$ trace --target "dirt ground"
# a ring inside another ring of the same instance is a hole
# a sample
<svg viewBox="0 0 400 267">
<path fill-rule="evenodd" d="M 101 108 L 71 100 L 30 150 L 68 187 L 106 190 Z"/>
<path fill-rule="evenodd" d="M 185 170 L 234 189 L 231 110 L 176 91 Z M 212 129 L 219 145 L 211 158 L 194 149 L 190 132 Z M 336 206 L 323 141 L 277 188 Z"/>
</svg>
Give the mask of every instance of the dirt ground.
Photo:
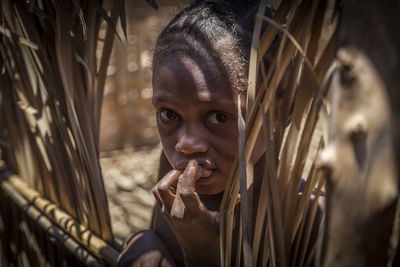
<svg viewBox="0 0 400 267">
<path fill-rule="evenodd" d="M 151 190 L 156 181 L 155 174 L 158 168 L 158 161 L 161 149 L 159 146 L 144 148 L 119 150 L 101 154 L 101 162 L 103 170 L 104 181 L 109 203 L 109 208 L 111 216 L 113 232 L 117 241 L 122 244 L 134 233 L 139 230 L 149 228 L 153 209 L 155 204 L 155 200 Z"/>
</svg>

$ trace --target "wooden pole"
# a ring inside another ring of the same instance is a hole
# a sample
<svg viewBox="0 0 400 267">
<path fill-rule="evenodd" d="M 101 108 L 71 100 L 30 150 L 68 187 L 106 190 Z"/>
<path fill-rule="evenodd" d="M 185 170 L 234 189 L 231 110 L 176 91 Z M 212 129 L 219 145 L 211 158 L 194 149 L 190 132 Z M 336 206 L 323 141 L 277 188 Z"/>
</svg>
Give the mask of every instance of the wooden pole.
<svg viewBox="0 0 400 267">
<path fill-rule="evenodd" d="M 37 222 L 39 226 L 46 230 L 46 232 L 56 239 L 58 243 L 62 244 L 66 249 L 78 259 L 82 261 L 85 265 L 89 266 L 98 267 L 102 267 L 106 265 L 92 256 L 87 250 L 80 246 L 77 242 L 67 235 L 67 234 L 51 221 L 41 212 L 35 207 L 31 204 L 6 180 L 1 182 L 1 189 L 5 191 L 12 201 L 13 201 L 31 217 L 33 221 Z"/>
<path fill-rule="evenodd" d="M 97 236 L 83 225 L 79 224 L 76 220 L 59 208 L 53 203 L 42 197 L 39 193 L 28 186 L 21 178 L 16 175 L 10 175 L 2 180 L 0 183 L 2 189 L 9 194 L 12 199 L 21 207 L 27 210 L 28 215 L 38 220 L 39 224 L 46 229 L 52 229 L 51 234 L 60 240 L 69 240 L 63 241 L 67 249 L 79 258 L 88 263 L 91 267 L 93 262 L 97 266 L 105 266 L 89 254 L 91 254 L 104 261 L 110 266 L 116 266 L 119 253 L 102 239 Z"/>
</svg>

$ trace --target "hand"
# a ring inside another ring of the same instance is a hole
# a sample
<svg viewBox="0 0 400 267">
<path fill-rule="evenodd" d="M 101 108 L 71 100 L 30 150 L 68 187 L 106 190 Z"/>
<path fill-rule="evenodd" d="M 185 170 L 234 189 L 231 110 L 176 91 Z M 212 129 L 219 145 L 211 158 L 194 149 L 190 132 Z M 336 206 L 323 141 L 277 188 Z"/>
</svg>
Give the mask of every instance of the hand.
<svg viewBox="0 0 400 267">
<path fill-rule="evenodd" d="M 166 174 L 152 190 L 170 227 L 174 233 L 181 247 L 184 256 L 185 264 L 189 266 L 219 265 L 219 216 L 218 212 L 209 211 L 201 201 L 195 189 L 196 180 L 200 178 L 205 170 L 202 169 L 195 160 L 191 160 L 183 173 L 178 170 L 173 170 Z"/>
<path fill-rule="evenodd" d="M 132 266 L 133 267 L 172 267 L 172 266 L 163 256 L 161 252 L 157 250 L 153 250 L 153 251 L 146 252 L 146 253 L 142 255 L 137 259 L 135 261 Z"/>
<path fill-rule="evenodd" d="M 138 266 L 159 267 L 157 266 L 170 267 L 175 266 L 172 258 L 168 251 L 168 250 L 153 230 L 147 229 L 148 230 L 143 230 L 135 234 L 130 240 L 123 252 L 119 255 L 118 262 L 116 267 Z"/>
</svg>

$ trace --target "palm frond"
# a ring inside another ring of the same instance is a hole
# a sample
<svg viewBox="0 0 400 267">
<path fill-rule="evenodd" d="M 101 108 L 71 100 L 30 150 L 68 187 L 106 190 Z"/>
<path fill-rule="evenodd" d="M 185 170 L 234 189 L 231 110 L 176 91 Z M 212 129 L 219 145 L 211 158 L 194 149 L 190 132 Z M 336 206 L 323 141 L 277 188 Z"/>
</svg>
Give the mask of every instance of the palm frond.
<svg viewBox="0 0 400 267">
<path fill-rule="evenodd" d="M 1 77 L 2 88 L 1 93 L 1 138 L 12 147 L 8 154 L 7 163 L 35 190 L 74 218 L 82 225 L 109 243 L 113 243 L 110 220 L 99 161 L 98 145 L 100 116 L 106 71 L 114 40 L 116 23 L 124 9 L 122 1 L 114 1 L 109 16 L 102 6 L 102 1 L 22 1 L 16 0 L 3 2 L 1 16 L 4 20 L 0 30 L 2 35 L 0 48 L 2 72 Z M 106 20 L 107 33 L 104 41 L 98 41 L 102 18 Z M 103 53 L 98 67 L 96 51 L 99 42 L 103 42 Z"/>
<path fill-rule="evenodd" d="M 321 59 L 332 62 L 334 54 L 323 53 L 331 46 L 319 46 L 320 35 L 333 25 L 325 23 L 325 18 L 330 10 L 324 1 L 282 1 L 273 18 L 264 17 L 260 12 L 256 19 L 262 19 L 268 25 L 261 34 L 256 24 L 253 39 L 256 43 L 254 56 L 257 60 L 251 59 L 249 77 L 250 81 L 248 105 L 252 107 L 248 112 L 246 127 L 245 157 L 239 159 L 232 171 L 232 175 L 226 190 L 221 208 L 221 261 L 223 266 L 229 266 L 234 245 L 232 240 L 240 240 L 242 237 L 232 237 L 232 231 L 235 227 L 235 205 L 233 196 L 243 191 L 243 182 L 238 183 L 238 166 L 253 166 L 260 157 L 252 157 L 256 150 L 266 153 L 263 177 L 247 177 L 246 188 L 250 188 L 248 199 L 259 199 L 252 211 L 256 216 L 249 216 L 251 228 L 252 260 L 254 265 L 258 264 L 276 266 L 296 266 L 299 262 L 303 263 L 307 260 L 306 250 L 316 240 L 311 240 L 314 222 L 320 220 L 320 215 L 317 216 L 319 197 L 324 184 L 323 174 L 317 169 L 315 161 L 319 152 L 325 145 L 320 131 L 315 131 L 327 92 L 330 78 L 322 86 L 322 79 L 328 71 L 326 65 L 321 66 Z M 271 56 L 270 47 L 278 33 L 282 37 L 277 51 L 273 56 L 268 69 L 263 73 L 264 56 Z M 285 87 L 282 98 L 277 101 L 276 93 L 279 87 Z M 260 149 L 258 142 L 259 137 L 267 140 Z M 310 152 L 311 143 L 320 143 L 315 148 Z M 312 166 L 310 170 L 305 170 L 306 163 Z M 305 178 L 304 189 L 299 189 Z M 263 81 L 255 87 L 257 79 Z M 244 239 L 244 227 L 240 234 Z M 248 213 L 243 213 L 241 204 L 241 217 Z M 262 1 L 260 11 L 266 2 Z M 247 254 L 243 248 L 243 257 Z M 255 91 L 257 95 L 252 99 Z"/>
</svg>

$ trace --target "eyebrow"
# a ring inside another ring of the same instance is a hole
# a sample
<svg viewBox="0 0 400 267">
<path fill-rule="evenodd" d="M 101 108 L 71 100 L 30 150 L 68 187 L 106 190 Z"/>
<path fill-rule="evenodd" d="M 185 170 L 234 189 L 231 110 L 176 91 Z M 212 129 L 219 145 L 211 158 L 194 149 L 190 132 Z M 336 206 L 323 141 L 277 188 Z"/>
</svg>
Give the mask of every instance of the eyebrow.
<svg viewBox="0 0 400 267">
<path fill-rule="evenodd" d="M 155 108 L 157 106 L 162 106 L 163 104 L 167 104 L 171 106 L 179 106 L 179 101 L 174 98 L 170 97 L 158 96 L 159 97 L 153 96 L 152 100 L 152 104 Z"/>
<path fill-rule="evenodd" d="M 162 103 L 167 103 L 175 106 L 179 106 L 180 105 L 180 101 L 176 101 L 175 98 L 171 97 L 159 96 L 153 96 L 152 102 L 153 104 L 154 105 Z M 202 102 L 209 105 L 213 105 L 222 106 L 226 108 L 231 107 L 236 107 L 235 103 L 232 101 L 222 101 L 214 99 L 209 99 L 207 100 L 199 100 Z"/>
<path fill-rule="evenodd" d="M 153 94 L 152 101 L 153 105 L 157 103 L 169 103 L 176 104 L 180 101 L 176 101 L 175 98 L 171 97 L 158 96 L 154 96 Z"/>
</svg>

